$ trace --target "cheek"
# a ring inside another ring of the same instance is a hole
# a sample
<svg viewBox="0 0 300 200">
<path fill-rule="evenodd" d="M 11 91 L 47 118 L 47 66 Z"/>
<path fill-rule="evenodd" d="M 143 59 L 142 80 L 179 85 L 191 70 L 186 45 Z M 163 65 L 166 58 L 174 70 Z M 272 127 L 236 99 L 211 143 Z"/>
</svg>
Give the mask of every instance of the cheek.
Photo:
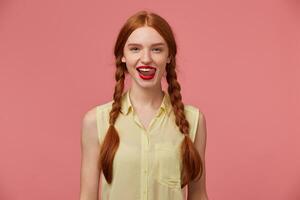
<svg viewBox="0 0 300 200">
<path fill-rule="evenodd" d="M 131 70 L 135 70 L 135 67 L 136 63 L 134 62 L 127 62 L 126 64 L 128 69 Z"/>
<path fill-rule="evenodd" d="M 161 69 L 161 72 L 164 76 L 166 73 L 166 68 L 165 67 Z"/>
<path fill-rule="evenodd" d="M 133 62 L 129 60 L 127 60 L 126 65 L 126 67 L 129 73 L 131 74 L 135 73 L 136 69 L 136 62 Z"/>
<path fill-rule="evenodd" d="M 137 56 L 128 56 L 126 59 L 126 65 L 129 67 L 135 66 L 138 60 Z"/>
<path fill-rule="evenodd" d="M 167 61 L 168 58 L 165 56 L 158 56 L 153 60 L 156 60 L 156 63 L 159 65 L 166 65 Z"/>
</svg>

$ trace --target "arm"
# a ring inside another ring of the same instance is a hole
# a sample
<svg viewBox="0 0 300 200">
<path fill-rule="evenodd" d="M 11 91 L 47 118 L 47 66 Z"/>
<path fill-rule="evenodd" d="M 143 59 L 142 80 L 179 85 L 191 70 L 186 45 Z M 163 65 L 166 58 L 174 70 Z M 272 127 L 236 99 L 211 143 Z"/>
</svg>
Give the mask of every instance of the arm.
<svg viewBox="0 0 300 200">
<path fill-rule="evenodd" d="M 97 132 L 96 117 L 96 110 L 97 109 L 93 108 L 84 115 L 82 123 L 81 144 L 81 158 L 80 181 L 80 200 L 98 200 L 99 183 L 99 179 L 100 175 L 98 168 L 98 158 L 100 150 Z"/>
<path fill-rule="evenodd" d="M 203 166 L 203 173 L 201 178 L 196 182 L 190 182 L 188 185 L 188 200 L 208 200 L 208 197 L 206 189 L 206 177 L 205 162 L 205 158 L 206 138 L 206 131 L 207 133 L 206 126 L 206 122 L 204 114 L 200 112 L 199 115 L 199 119 L 197 131 L 195 138 L 194 145 L 195 143 L 196 148 L 200 154 L 202 160 Z"/>
</svg>

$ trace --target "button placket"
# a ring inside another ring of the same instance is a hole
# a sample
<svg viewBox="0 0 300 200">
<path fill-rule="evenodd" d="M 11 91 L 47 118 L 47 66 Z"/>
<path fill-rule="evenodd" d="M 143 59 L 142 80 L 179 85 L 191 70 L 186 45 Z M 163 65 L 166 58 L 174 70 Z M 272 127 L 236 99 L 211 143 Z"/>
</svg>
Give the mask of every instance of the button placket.
<svg viewBox="0 0 300 200">
<path fill-rule="evenodd" d="M 141 184 L 142 182 L 141 194 L 143 198 L 142 199 L 146 200 L 147 198 L 148 180 L 148 154 L 149 144 L 148 135 L 147 135 L 145 130 L 144 129 L 141 135 L 141 140 L 142 147 L 141 156 Z"/>
</svg>

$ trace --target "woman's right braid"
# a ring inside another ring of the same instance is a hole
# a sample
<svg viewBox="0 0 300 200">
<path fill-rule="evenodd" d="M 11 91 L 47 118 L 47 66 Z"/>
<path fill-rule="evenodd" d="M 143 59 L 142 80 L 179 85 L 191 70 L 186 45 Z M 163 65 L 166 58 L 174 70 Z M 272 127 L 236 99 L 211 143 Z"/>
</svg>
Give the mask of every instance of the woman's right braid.
<svg viewBox="0 0 300 200">
<path fill-rule="evenodd" d="M 114 101 L 112 105 L 112 109 L 110 112 L 110 116 L 109 123 L 110 125 L 114 125 L 115 122 L 121 109 L 121 100 L 124 88 L 125 74 L 125 72 L 122 66 L 118 66 L 116 71 L 115 76 L 116 83 L 113 96 Z"/>
<path fill-rule="evenodd" d="M 116 152 L 119 146 L 119 136 L 117 131 L 114 125 L 119 114 L 121 109 L 121 105 L 122 95 L 124 87 L 125 76 L 125 72 L 124 67 L 123 69 L 121 65 L 117 65 L 117 67 L 115 75 L 116 83 L 113 97 L 114 101 L 112 105 L 112 108 L 109 114 L 109 126 L 108 130 L 101 147 L 99 161 L 100 167 L 99 165 L 100 171 L 102 170 L 107 182 L 111 184 L 113 177 L 113 163 L 115 155 Z"/>
</svg>

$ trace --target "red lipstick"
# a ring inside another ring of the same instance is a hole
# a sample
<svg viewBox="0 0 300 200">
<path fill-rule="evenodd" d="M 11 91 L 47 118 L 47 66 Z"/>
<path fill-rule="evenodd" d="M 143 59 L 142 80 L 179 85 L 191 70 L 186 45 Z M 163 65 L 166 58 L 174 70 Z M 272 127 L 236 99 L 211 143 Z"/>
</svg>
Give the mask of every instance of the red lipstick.
<svg viewBox="0 0 300 200">
<path fill-rule="evenodd" d="M 150 66 L 139 66 L 136 68 L 139 74 L 140 78 L 142 78 L 144 80 L 150 80 L 154 78 L 156 71 L 156 67 Z"/>
</svg>

